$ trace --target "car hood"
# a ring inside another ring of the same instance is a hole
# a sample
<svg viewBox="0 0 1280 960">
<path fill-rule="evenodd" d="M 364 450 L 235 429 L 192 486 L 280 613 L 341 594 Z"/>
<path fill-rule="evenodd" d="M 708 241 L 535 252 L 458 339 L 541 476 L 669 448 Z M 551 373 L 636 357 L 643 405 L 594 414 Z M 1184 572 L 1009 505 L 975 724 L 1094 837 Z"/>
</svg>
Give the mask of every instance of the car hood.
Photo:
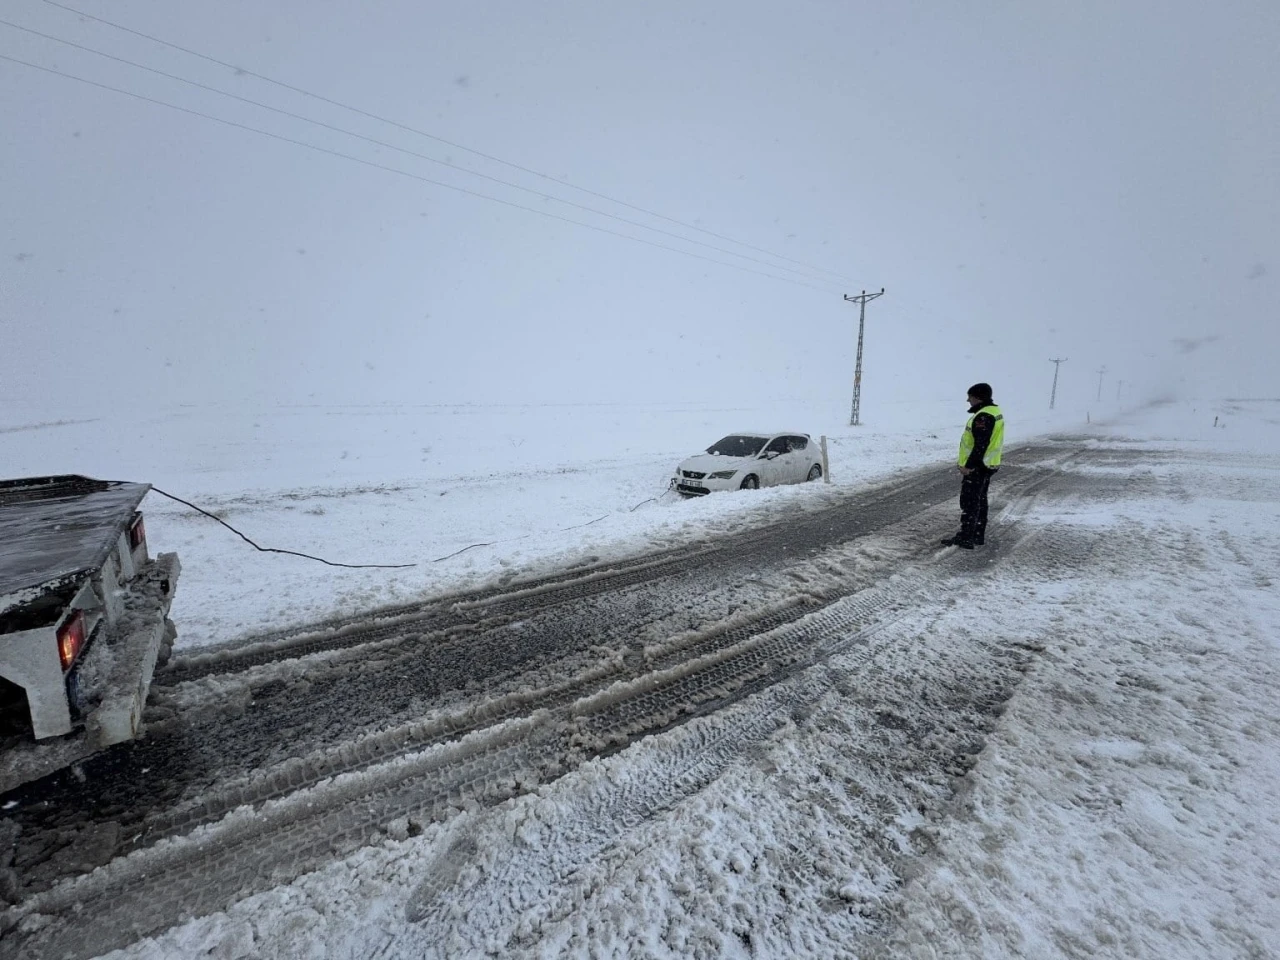
<svg viewBox="0 0 1280 960">
<path fill-rule="evenodd" d="M 740 469 L 754 461 L 755 457 L 734 457 L 719 455 L 713 455 L 704 453 L 686 459 L 680 463 L 677 469 L 708 473 Z"/>
</svg>

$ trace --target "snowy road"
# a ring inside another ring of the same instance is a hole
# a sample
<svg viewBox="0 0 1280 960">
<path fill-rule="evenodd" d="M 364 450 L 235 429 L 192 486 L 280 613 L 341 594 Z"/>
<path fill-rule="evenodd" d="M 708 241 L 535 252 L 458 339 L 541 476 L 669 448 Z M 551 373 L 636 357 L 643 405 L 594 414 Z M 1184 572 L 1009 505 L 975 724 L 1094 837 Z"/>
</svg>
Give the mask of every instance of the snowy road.
<svg viewBox="0 0 1280 960">
<path fill-rule="evenodd" d="M 1157 497 L 1186 498 L 1186 490 L 1151 473 L 1157 452 L 1063 441 L 1022 449 L 998 480 L 996 529 L 986 549 L 970 554 L 931 546 L 954 514 L 955 481 L 932 470 L 765 527 L 623 562 L 589 565 L 413 606 L 196 652 L 173 661 L 157 679 L 144 742 L 93 759 L 83 770 L 9 794 L 20 897 L 3 916 L 3 956 L 91 957 L 161 932 L 365 851 L 431 833 L 442 839 L 403 909 L 416 937 L 408 955 L 461 955 L 538 942 L 539 923 L 570 910 L 580 878 L 602 853 L 629 842 L 638 827 L 681 804 L 730 770 L 765 757 L 778 732 L 818 724 L 818 735 L 843 739 L 839 797 L 829 783 L 791 784 L 788 802 L 811 806 L 860 848 L 860 877 L 822 886 L 825 909 L 843 918 L 835 931 L 874 945 L 892 934 L 892 898 L 932 843 L 928 819 L 951 804 L 1022 677 L 1045 646 L 1043 637 L 968 629 L 948 630 L 944 642 L 917 642 L 965 601 L 1014 569 L 1041 589 L 1066 590 L 1100 549 L 1116 549 L 1103 532 L 1034 523 L 1039 511 Z M 493 808 L 558 780 L 575 785 L 535 843 L 511 846 Z M 777 876 L 802 888 L 830 871 L 824 852 L 798 843 L 731 862 L 731 871 L 749 875 L 767 854 Z M 594 773 L 601 760 L 658 733 L 664 736 L 620 777 Z M 507 852 L 478 873 L 474 862 L 497 844 Z M 745 954 L 753 951 L 750 922 L 737 934 Z"/>
<path fill-rule="evenodd" d="M 392 824 L 445 819 L 467 804 L 491 804 L 682 719 L 725 707 L 777 683 L 892 622 L 894 611 L 948 588 L 927 537 L 941 525 L 929 510 L 950 507 L 956 484 L 932 471 L 845 504 L 735 537 L 599 568 L 582 568 L 493 590 L 178 658 L 159 674 L 145 743 L 96 758 L 81 771 L 16 793 L 20 834 L 14 866 L 24 880 L 25 908 L 53 914 L 76 904 L 75 921 L 58 923 L 50 950 L 88 956 L 281 882 L 380 837 Z M 1070 448 L 1041 447 L 1025 451 L 1003 481 L 1011 505 L 1067 481 L 1051 470 Z M 1019 547 L 1016 525 L 979 557 L 962 558 L 968 568 L 996 563 Z M 73 884 L 66 880 L 112 860 L 117 868 Z M 136 909 L 121 909 L 119 870 L 132 875 L 127 896 Z M 983 695 L 977 715 L 989 715 L 1004 695 Z"/>
</svg>

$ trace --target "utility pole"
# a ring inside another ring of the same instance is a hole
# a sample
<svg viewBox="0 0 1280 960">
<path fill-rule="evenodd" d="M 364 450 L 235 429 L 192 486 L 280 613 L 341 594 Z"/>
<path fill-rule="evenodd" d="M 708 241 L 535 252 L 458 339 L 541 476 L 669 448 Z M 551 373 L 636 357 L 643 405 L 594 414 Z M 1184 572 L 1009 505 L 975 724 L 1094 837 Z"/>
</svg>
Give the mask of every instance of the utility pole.
<svg viewBox="0 0 1280 960">
<path fill-rule="evenodd" d="M 844 295 L 844 301 L 860 303 L 860 312 L 853 394 L 850 425 L 856 426 L 860 425 L 860 394 L 865 318 L 865 306 L 868 301 L 883 295 L 885 291 L 883 287 L 880 292 L 868 294 L 865 289 L 859 296 Z"/>
<path fill-rule="evenodd" d="M 1100 402 L 1102 386 L 1103 375 L 1106 371 L 1106 367 L 1104 366 L 1097 371 L 1099 376 L 1096 401 Z"/>
<path fill-rule="evenodd" d="M 1124 382 L 1123 380 L 1119 380 L 1117 385 L 1116 400 L 1120 402 L 1122 389 Z"/>
<path fill-rule="evenodd" d="M 1055 369 L 1051 393 L 1050 410 L 1054 409 L 1056 398 L 1056 390 L 1058 379 L 1059 367 L 1062 362 L 1066 362 L 1067 358 L 1055 358 L 1048 361 L 1055 364 Z"/>
</svg>

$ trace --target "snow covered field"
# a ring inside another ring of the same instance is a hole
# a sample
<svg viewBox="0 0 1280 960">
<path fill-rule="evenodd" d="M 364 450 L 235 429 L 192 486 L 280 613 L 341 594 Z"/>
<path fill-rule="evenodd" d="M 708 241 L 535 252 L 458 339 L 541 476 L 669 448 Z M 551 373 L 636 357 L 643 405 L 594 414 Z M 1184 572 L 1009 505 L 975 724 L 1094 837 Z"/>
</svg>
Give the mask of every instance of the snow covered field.
<svg viewBox="0 0 1280 960">
<path fill-rule="evenodd" d="M 1021 422 L 1011 442 L 1059 429 L 1099 456 L 1075 467 L 1080 495 L 1029 501 L 1017 517 L 1000 514 L 1000 489 L 992 487 L 996 523 L 1022 523 L 1032 534 L 1011 561 L 928 587 L 865 648 L 835 648 L 826 661 L 735 706 L 638 742 L 490 810 L 475 809 L 416 833 L 403 827 L 328 867 L 111 955 L 146 960 L 184 956 L 378 958 L 457 956 L 1271 957 L 1280 952 L 1280 757 L 1275 691 L 1280 637 L 1280 402 L 1219 402 L 1148 407 L 1087 428 L 1076 420 Z M 777 426 L 830 434 L 834 483 L 679 501 L 661 495 L 674 460 L 730 430 L 758 426 L 762 411 L 655 406 L 646 418 L 619 408 L 275 411 L 270 417 L 206 410 L 153 419 L 137 428 L 143 457 L 98 437 L 120 436 L 118 425 L 11 423 L 0 438 L 13 474 L 71 471 L 150 482 L 216 510 L 260 542 L 350 562 L 419 562 L 409 571 L 338 571 L 295 558 L 255 553 L 217 525 L 157 500 L 148 506 L 152 549 L 178 549 L 185 569 L 174 614 L 187 645 L 203 644 L 499 578 L 524 569 L 683 543 L 846 494 L 851 487 L 950 458 L 962 410 L 943 404 L 904 411 L 877 428 L 839 428 L 840 411 L 789 410 Z M 869 778 L 878 751 L 894 751 L 898 770 L 945 731 L 898 730 L 897 713 L 869 715 L 861 695 L 868 684 L 909 710 L 925 672 L 970 684 L 1019 677 L 986 737 L 967 746 L 945 778 L 922 765 L 916 783 Z M 937 566 L 975 560 L 947 551 Z M 435 562 L 471 543 L 496 542 Z"/>
</svg>

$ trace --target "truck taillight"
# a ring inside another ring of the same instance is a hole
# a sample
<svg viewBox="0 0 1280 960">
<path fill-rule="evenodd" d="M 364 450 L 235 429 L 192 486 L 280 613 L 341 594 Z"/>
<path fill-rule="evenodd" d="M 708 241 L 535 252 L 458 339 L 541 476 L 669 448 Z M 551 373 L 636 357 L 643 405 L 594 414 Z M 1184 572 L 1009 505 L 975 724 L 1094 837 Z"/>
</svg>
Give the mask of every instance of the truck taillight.
<svg viewBox="0 0 1280 960">
<path fill-rule="evenodd" d="M 129 529 L 129 536 L 130 548 L 135 550 L 140 546 L 145 544 L 146 538 L 146 532 L 142 514 L 138 513 L 135 517 Z"/>
<path fill-rule="evenodd" d="M 77 611 L 58 629 L 57 636 L 59 652 L 63 670 L 69 669 L 75 661 L 85 643 L 85 622 L 83 612 Z"/>
</svg>

